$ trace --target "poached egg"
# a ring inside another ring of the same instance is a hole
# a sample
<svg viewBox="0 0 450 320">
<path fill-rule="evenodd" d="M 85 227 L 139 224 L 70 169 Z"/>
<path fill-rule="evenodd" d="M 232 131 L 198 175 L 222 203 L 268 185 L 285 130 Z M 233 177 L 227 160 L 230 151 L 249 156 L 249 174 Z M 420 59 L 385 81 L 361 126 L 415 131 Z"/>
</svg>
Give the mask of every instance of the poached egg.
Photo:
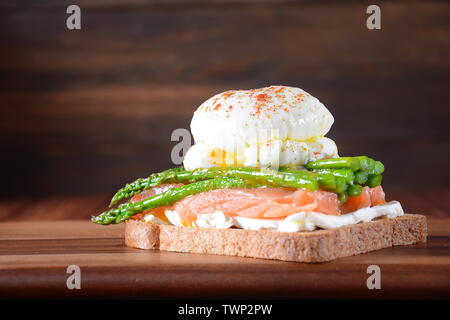
<svg viewBox="0 0 450 320">
<path fill-rule="evenodd" d="M 216 95 L 204 102 L 195 112 L 191 122 L 191 130 L 195 143 L 188 151 L 184 160 L 184 165 L 187 170 L 220 166 L 245 166 L 276 169 L 280 166 L 296 166 L 306 164 L 308 161 L 338 156 L 336 145 L 333 140 L 325 137 L 334 122 L 334 118 L 326 107 L 316 98 L 299 88 L 283 86 L 272 86 L 263 88 L 248 90 L 231 90 Z"/>
</svg>

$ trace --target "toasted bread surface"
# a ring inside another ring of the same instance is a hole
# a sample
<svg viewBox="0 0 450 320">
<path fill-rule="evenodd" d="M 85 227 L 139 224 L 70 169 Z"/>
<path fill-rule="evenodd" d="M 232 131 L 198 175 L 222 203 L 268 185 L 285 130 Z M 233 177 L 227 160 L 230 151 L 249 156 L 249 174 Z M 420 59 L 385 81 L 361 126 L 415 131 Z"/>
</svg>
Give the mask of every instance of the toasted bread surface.
<svg viewBox="0 0 450 320">
<path fill-rule="evenodd" d="M 284 232 L 265 230 L 221 229 L 185 227 L 180 227 L 169 225 L 151 224 L 137 220 L 127 220 L 125 228 L 125 242 L 127 246 L 143 249 L 156 249 L 168 251 L 194 253 L 226 255 L 312 263 L 329 261 L 337 258 L 355 255 L 398 245 L 407 245 L 426 242 L 427 234 L 426 216 L 420 215 L 406 214 L 400 217 L 378 219 L 374 221 L 325 230 L 318 230 L 310 232 Z"/>
</svg>

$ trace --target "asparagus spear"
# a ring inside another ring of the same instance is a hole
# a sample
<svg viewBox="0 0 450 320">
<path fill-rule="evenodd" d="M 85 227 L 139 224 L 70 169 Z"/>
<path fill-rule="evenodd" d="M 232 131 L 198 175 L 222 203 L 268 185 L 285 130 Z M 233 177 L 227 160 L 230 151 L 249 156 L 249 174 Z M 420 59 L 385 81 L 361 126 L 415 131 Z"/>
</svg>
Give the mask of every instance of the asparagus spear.
<svg viewBox="0 0 450 320">
<path fill-rule="evenodd" d="M 319 187 L 319 188 L 332 191 L 336 188 L 336 179 L 335 175 L 331 172 L 327 172 L 323 171 L 325 172 L 319 172 L 315 173 L 317 176 Z M 288 173 L 303 176 L 307 176 L 311 175 L 311 172 L 300 170 L 284 168 L 280 168 L 279 171 L 284 173 Z"/>
<path fill-rule="evenodd" d="M 367 182 L 368 178 L 369 175 L 367 171 L 362 171 L 360 170 L 355 173 L 355 178 L 354 182 L 358 184 L 363 185 Z"/>
<path fill-rule="evenodd" d="M 375 164 L 373 172 L 371 172 L 371 174 L 382 175 L 380 174 L 384 173 L 384 167 L 383 163 L 382 163 L 379 161 L 375 161 Z"/>
<path fill-rule="evenodd" d="M 380 175 L 369 175 L 368 182 L 367 180 L 367 185 L 372 188 L 377 186 L 381 185 L 382 180 L 382 176 Z"/>
<path fill-rule="evenodd" d="M 304 171 L 303 174 L 289 174 L 271 170 L 267 170 L 245 167 L 217 168 L 201 169 L 195 169 L 197 170 L 183 172 L 177 175 L 178 179 L 190 182 L 193 182 L 201 180 L 218 178 L 222 177 L 237 178 L 245 179 L 245 180 L 284 187 L 305 188 L 312 190 L 316 190 L 318 187 L 316 174 Z"/>
<path fill-rule="evenodd" d="M 337 169 L 348 168 L 354 171 L 360 170 L 362 166 L 367 162 L 365 155 L 360 157 L 345 157 L 325 159 L 313 161 L 308 162 L 305 166 L 308 170 L 323 169 Z"/>
<path fill-rule="evenodd" d="M 334 189 L 332 190 L 328 190 L 324 188 L 324 190 L 325 190 L 337 193 L 338 194 L 345 192 L 347 188 L 347 184 L 344 178 L 339 177 L 335 177 L 336 185 Z"/>
<path fill-rule="evenodd" d="M 340 203 L 344 203 L 346 202 L 348 198 L 348 194 L 345 192 L 338 194 L 338 198 L 340 202 Z"/>
<path fill-rule="evenodd" d="M 305 188 L 311 190 L 317 190 L 319 186 L 317 174 L 312 172 L 302 171 L 302 173 L 293 173 L 281 172 L 270 170 L 263 170 L 245 167 L 220 168 L 198 169 L 191 171 L 187 171 L 179 170 L 167 173 L 163 172 L 154 176 L 139 179 L 127 185 L 116 193 L 111 201 L 111 206 L 123 199 L 128 198 L 142 191 L 163 183 L 172 183 L 179 182 L 190 183 L 210 179 L 214 179 L 222 177 L 237 178 L 244 179 L 249 182 L 260 184 L 296 188 Z"/>
<path fill-rule="evenodd" d="M 384 171 L 384 165 L 380 162 L 364 156 L 359 157 L 346 157 L 331 159 L 326 159 L 309 162 L 305 167 L 316 172 L 299 170 L 281 169 L 279 172 L 270 170 L 261 170 L 253 168 L 237 167 L 239 168 L 221 168 L 199 169 L 191 171 L 182 170 L 182 168 L 175 168 L 154 174 L 146 178 L 140 178 L 133 182 L 128 184 L 117 192 L 111 200 L 111 206 L 123 199 L 128 198 L 142 191 L 161 184 L 166 183 L 184 182 L 191 183 L 211 179 L 217 179 L 223 177 L 244 179 L 247 185 L 258 186 L 276 186 L 298 188 L 305 188 L 313 191 L 319 188 L 338 193 L 342 202 L 347 196 L 346 190 L 348 187 L 351 194 L 357 194 L 360 186 L 352 186 L 354 182 L 361 185 L 367 184 L 371 187 L 377 186 L 381 184 L 381 175 Z"/>
<path fill-rule="evenodd" d="M 162 172 L 153 174 L 146 178 L 140 178 L 130 183 L 126 184 L 126 186 L 120 189 L 113 197 L 110 204 L 110 207 L 115 204 L 119 202 L 120 200 L 128 198 L 144 190 L 154 187 L 172 180 L 175 175 L 183 170 L 181 167 L 166 170 Z"/>
<path fill-rule="evenodd" d="M 350 185 L 347 190 L 348 195 L 351 196 L 359 196 L 361 194 L 362 190 L 362 186 L 357 184 L 353 185 Z"/>
<path fill-rule="evenodd" d="M 365 171 L 369 174 L 374 174 L 379 175 L 384 172 L 384 165 L 380 161 L 376 161 L 366 156 L 359 156 L 357 157 L 345 157 L 326 159 L 311 161 L 306 164 L 305 167 L 310 170 L 329 169 L 342 169 L 347 168 L 354 172 L 361 171 Z"/>
<path fill-rule="evenodd" d="M 340 177 L 345 179 L 344 180 L 348 183 L 353 183 L 355 176 L 353 172 L 349 169 L 321 169 L 314 171 L 316 172 L 321 176 L 327 174 L 331 174 L 336 177 Z"/>
<path fill-rule="evenodd" d="M 201 181 L 175 188 L 170 189 L 167 191 L 135 203 L 128 202 L 118 206 L 118 207 L 104 212 L 97 216 L 92 216 L 91 220 L 95 223 L 105 225 L 109 224 L 120 223 L 130 218 L 135 214 L 140 213 L 146 210 L 162 206 L 170 205 L 190 195 L 196 194 L 216 189 L 231 188 L 238 188 L 247 186 L 246 182 L 242 179 L 236 178 L 219 178 L 217 179 L 213 179 Z"/>
</svg>

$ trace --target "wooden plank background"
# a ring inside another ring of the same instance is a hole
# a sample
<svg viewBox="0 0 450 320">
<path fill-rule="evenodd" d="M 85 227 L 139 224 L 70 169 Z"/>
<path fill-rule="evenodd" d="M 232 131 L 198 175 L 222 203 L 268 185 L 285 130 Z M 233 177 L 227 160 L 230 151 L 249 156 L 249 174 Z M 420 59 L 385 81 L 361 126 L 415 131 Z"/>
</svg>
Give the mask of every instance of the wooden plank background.
<svg viewBox="0 0 450 320">
<path fill-rule="evenodd" d="M 124 0 L 77 1 L 82 9 L 82 31 L 68 31 L 65 26 L 66 8 L 71 1 L 37 1 L 1 1 L 0 6 L 0 116 L 1 172 L 0 195 L 19 199 L 10 206 L 20 206 L 23 197 L 89 194 L 111 192 L 129 180 L 170 166 L 171 132 L 176 128 L 188 128 L 191 114 L 201 102 L 215 93 L 232 88 L 251 88 L 275 84 L 299 86 L 317 96 L 334 113 L 336 121 L 329 136 L 336 140 L 342 155 L 368 154 L 386 162 L 385 186 L 435 189 L 449 184 L 448 160 L 450 156 L 449 107 L 450 3 L 441 1 L 382 1 L 382 30 L 370 31 L 365 26 L 367 2 L 355 1 L 164 1 Z M 448 210 L 448 197 L 438 205 Z"/>
<path fill-rule="evenodd" d="M 8 222 L 0 224 L 0 298 L 58 298 L 124 298 L 128 299 L 143 298 L 200 298 L 215 299 L 225 298 L 329 299 L 448 299 L 450 295 L 450 219 L 441 219 L 437 221 L 429 220 L 430 236 L 426 244 L 393 247 L 319 264 L 309 264 L 216 255 L 191 254 L 129 248 L 123 245 L 123 225 L 103 226 L 95 225 L 87 221 L 52 221 Z M 381 290 L 367 290 L 367 267 L 375 264 L 382 270 Z M 66 285 L 68 277 L 67 270 L 68 265 L 78 265 L 81 270 L 81 290 L 68 290 Z"/>
</svg>

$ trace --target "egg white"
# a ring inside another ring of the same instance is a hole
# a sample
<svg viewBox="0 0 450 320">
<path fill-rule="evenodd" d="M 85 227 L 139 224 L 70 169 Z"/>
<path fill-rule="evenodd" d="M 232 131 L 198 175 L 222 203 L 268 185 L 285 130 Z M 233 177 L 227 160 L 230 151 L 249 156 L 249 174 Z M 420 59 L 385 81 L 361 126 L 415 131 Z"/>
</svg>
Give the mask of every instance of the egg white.
<svg viewBox="0 0 450 320">
<path fill-rule="evenodd" d="M 195 143 L 188 151 L 184 160 L 184 166 L 188 170 L 218 166 L 246 166 L 275 169 L 281 166 L 295 166 L 305 164 L 311 160 L 334 157 L 338 156 L 336 144 L 331 139 L 324 137 L 331 127 L 334 121 L 333 117 L 326 107 L 317 99 L 301 89 L 283 86 L 271 86 L 262 89 L 228 91 L 217 95 L 204 102 L 194 114 L 191 124 L 191 130 Z"/>
<path fill-rule="evenodd" d="M 271 140 L 289 140 L 298 141 L 307 140 L 311 138 L 325 136 L 330 129 L 334 121 L 333 116 L 323 104 L 316 98 L 299 88 L 280 86 L 271 86 L 264 88 L 249 90 L 234 90 L 221 93 L 207 100 L 195 111 L 191 124 L 191 129 L 195 143 L 203 143 L 232 153 L 236 151 L 241 152 L 249 145 L 257 143 L 264 143 Z"/>
<path fill-rule="evenodd" d="M 331 158 L 338 157 L 338 152 L 337 147 L 333 140 L 325 137 L 321 137 L 304 141 L 295 141 L 289 140 L 285 141 L 277 140 L 273 140 L 263 144 L 253 144 L 246 147 L 242 153 L 228 153 L 221 149 L 216 148 L 203 143 L 196 144 L 189 149 L 184 159 L 183 163 L 186 170 L 193 170 L 199 168 L 209 168 L 219 166 L 244 166 L 260 168 L 269 168 L 276 169 L 281 166 L 289 167 L 293 167 L 306 164 L 309 161 L 326 158 Z"/>
</svg>

